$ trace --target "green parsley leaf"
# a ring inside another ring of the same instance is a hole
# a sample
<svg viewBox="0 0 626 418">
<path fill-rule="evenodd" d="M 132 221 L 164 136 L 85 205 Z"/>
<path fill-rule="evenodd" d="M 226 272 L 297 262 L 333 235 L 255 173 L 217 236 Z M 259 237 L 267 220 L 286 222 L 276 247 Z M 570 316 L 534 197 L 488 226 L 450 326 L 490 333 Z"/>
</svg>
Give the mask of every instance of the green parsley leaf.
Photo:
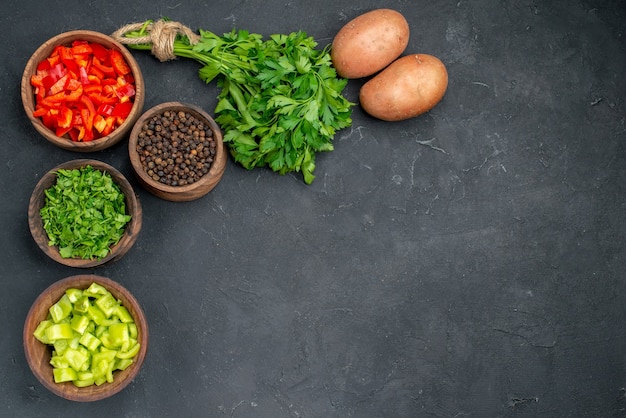
<svg viewBox="0 0 626 418">
<path fill-rule="evenodd" d="M 265 41 L 261 35 L 242 30 L 233 30 L 220 36 L 205 30 L 199 30 L 200 40 L 193 46 L 184 34 L 177 36 L 172 50 L 176 56 L 194 59 L 202 65 L 198 72 L 199 77 L 208 83 L 216 79 L 220 90 L 214 118 L 225 132 L 224 139 L 235 161 L 248 169 L 267 167 L 280 174 L 301 171 L 305 182 L 310 185 L 315 177 L 315 153 L 333 150 L 332 141 L 336 132 L 351 125 L 351 108 L 355 105 L 341 95 L 348 81 L 338 77 L 329 54 L 329 46 L 319 50 L 315 40 L 302 31 L 285 34 L 273 34 Z M 124 34 L 128 38 L 144 37 L 147 33 L 147 24 L 141 30 Z M 128 42 L 128 48 L 148 50 L 152 45 Z"/>
</svg>

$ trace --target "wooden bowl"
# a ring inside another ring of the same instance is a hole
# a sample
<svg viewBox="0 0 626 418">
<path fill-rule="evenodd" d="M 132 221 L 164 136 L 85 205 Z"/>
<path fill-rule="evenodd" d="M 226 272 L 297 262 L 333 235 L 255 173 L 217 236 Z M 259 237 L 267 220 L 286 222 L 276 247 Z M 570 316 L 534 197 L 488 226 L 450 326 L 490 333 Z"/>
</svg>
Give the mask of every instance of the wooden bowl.
<svg viewBox="0 0 626 418">
<path fill-rule="evenodd" d="M 168 102 L 157 105 L 145 112 L 136 122 L 130 134 L 129 141 L 129 156 L 135 174 L 140 184 L 154 195 L 166 200 L 179 202 L 195 200 L 209 193 L 221 179 L 225 170 L 227 161 L 227 154 L 224 144 L 221 130 L 213 118 L 198 106 L 177 102 Z M 216 148 L 216 153 L 210 166 L 210 170 L 193 183 L 184 185 L 168 185 L 154 179 L 147 173 L 142 164 L 142 156 L 138 151 L 139 136 L 147 122 L 155 116 L 164 114 L 165 111 L 187 112 L 195 118 L 200 120 L 212 130 Z"/>
<path fill-rule="evenodd" d="M 129 182 L 117 169 L 101 161 L 89 159 L 76 159 L 61 164 L 47 172 L 38 182 L 31 196 L 28 211 L 29 228 L 32 236 L 39 247 L 46 255 L 59 263 L 70 267 L 81 268 L 93 268 L 119 259 L 126 254 L 135 242 L 142 226 L 142 209 L 138 198 Z M 126 228 L 124 234 L 118 243 L 111 247 L 109 254 L 101 259 L 62 258 L 57 247 L 48 245 L 49 241 L 47 234 L 43 227 L 43 222 L 39 212 L 45 206 L 45 191 L 56 183 L 56 172 L 60 169 L 74 169 L 90 165 L 95 169 L 109 173 L 114 181 L 125 195 L 127 213 L 132 217 Z"/>
<path fill-rule="evenodd" d="M 145 359 L 148 345 L 148 325 L 143 311 L 139 303 L 131 293 L 120 284 L 108 278 L 87 274 L 68 277 L 58 281 L 50 286 L 39 295 L 31 307 L 27 315 L 23 332 L 23 344 L 28 365 L 40 383 L 56 395 L 73 401 L 84 402 L 97 401 L 111 396 L 119 392 L 129 385 L 139 372 Z M 72 288 L 85 289 L 90 286 L 93 281 L 103 286 L 128 309 L 133 318 L 138 330 L 138 341 L 141 345 L 138 353 L 129 367 L 122 371 L 114 371 L 114 382 L 78 388 L 72 382 L 54 383 L 53 368 L 50 363 L 52 352 L 52 347 L 42 343 L 35 338 L 33 334 L 39 323 L 47 317 L 49 308 L 58 301 L 67 289 Z"/>
<path fill-rule="evenodd" d="M 97 32 L 86 30 L 77 30 L 62 33 L 48 40 L 36 50 L 27 63 L 21 81 L 21 95 L 24 108 L 27 116 L 36 130 L 50 142 L 66 150 L 81 152 L 94 152 L 111 147 L 126 137 L 143 110 L 145 95 L 144 81 L 140 68 L 128 49 L 107 35 Z M 107 136 L 86 142 L 74 142 L 67 136 L 59 137 L 44 125 L 41 119 L 32 115 L 35 108 L 35 100 L 34 87 L 30 84 L 31 77 L 36 71 L 38 64 L 49 56 L 57 45 L 67 45 L 76 40 L 81 40 L 98 43 L 109 49 L 116 49 L 120 51 L 131 69 L 135 82 L 135 88 L 136 92 L 132 109 L 129 115 L 124 122 Z"/>
</svg>

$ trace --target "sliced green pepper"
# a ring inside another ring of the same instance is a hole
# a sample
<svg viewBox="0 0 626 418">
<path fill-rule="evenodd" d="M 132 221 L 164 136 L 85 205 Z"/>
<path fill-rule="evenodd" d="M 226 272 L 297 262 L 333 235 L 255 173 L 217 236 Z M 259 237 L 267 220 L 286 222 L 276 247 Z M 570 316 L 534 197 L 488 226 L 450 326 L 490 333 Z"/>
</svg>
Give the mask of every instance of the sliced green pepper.
<svg viewBox="0 0 626 418">
<path fill-rule="evenodd" d="M 138 329 L 129 311 L 104 287 L 96 283 L 92 283 L 89 288 L 83 291 L 78 289 L 68 289 L 62 297 L 49 310 L 48 318 L 40 322 L 33 333 L 36 339 L 45 344 L 52 345 L 53 349 L 50 362 L 54 369 L 55 382 L 63 382 L 72 381 L 75 386 L 82 387 L 93 385 L 101 385 L 107 382 L 113 382 L 113 374 L 115 370 L 124 370 L 133 363 L 133 358 L 139 353 L 141 346 L 138 340 Z"/>
<path fill-rule="evenodd" d="M 78 373 L 77 374 L 77 378 L 80 382 L 81 379 L 83 381 L 88 380 L 92 380 L 93 382 L 94 376 L 92 372 L 80 372 Z"/>
<path fill-rule="evenodd" d="M 119 302 L 113 297 L 111 293 L 107 293 L 102 295 L 95 301 L 95 305 L 99 307 L 102 312 L 104 313 L 107 318 L 111 317 L 115 311 L 117 306 L 119 305 Z"/>
<path fill-rule="evenodd" d="M 54 347 L 54 351 L 59 355 L 63 355 L 68 348 L 70 348 L 69 340 L 67 339 L 59 339 L 55 341 L 54 341 L 53 345 Z"/>
<path fill-rule="evenodd" d="M 66 292 L 65 292 L 69 299 L 72 304 L 76 304 L 76 303 L 82 296 L 82 290 L 73 288 L 71 288 L 66 290 Z"/>
<path fill-rule="evenodd" d="M 74 333 L 73 339 L 69 340 L 69 347 L 74 348 L 72 349 L 77 349 L 79 346 L 80 335 L 76 333 Z"/>
<path fill-rule="evenodd" d="M 116 355 L 117 358 L 122 359 L 131 359 L 137 355 L 140 349 L 141 344 L 139 343 L 135 343 L 129 350 L 125 351 L 118 351 Z"/>
<path fill-rule="evenodd" d="M 68 361 L 61 355 L 55 352 L 53 356 L 51 358 L 50 363 L 55 369 L 59 369 L 70 368 Z"/>
<path fill-rule="evenodd" d="M 69 323 L 60 323 L 56 324 L 51 324 L 45 331 L 46 337 L 48 341 L 53 342 L 60 339 L 72 339 L 74 334 L 72 329 Z"/>
<path fill-rule="evenodd" d="M 87 387 L 92 385 L 95 383 L 95 379 L 92 377 L 93 378 L 85 379 L 78 379 L 73 381 L 73 384 L 77 387 Z"/>
<path fill-rule="evenodd" d="M 98 325 L 97 327 L 96 325 L 95 333 L 96 337 L 101 338 L 104 333 L 108 331 L 108 327 L 103 325 Z"/>
<path fill-rule="evenodd" d="M 90 297 L 97 298 L 102 295 L 109 293 L 109 292 L 106 288 L 99 284 L 94 282 L 84 291 L 84 294 Z"/>
<path fill-rule="evenodd" d="M 88 315 L 90 319 L 94 321 L 96 325 L 102 325 L 105 321 L 107 319 L 105 314 L 104 314 L 100 308 L 95 305 L 91 305 L 88 309 L 87 311 L 87 315 Z"/>
<path fill-rule="evenodd" d="M 129 328 L 129 334 L 131 338 L 137 339 L 138 337 L 138 330 L 136 324 L 133 322 L 128 324 Z"/>
<path fill-rule="evenodd" d="M 87 313 L 89 306 L 91 306 L 91 303 L 88 296 L 82 296 L 82 297 L 78 299 L 76 303 L 74 305 L 74 309 L 75 311 L 83 314 Z"/>
<path fill-rule="evenodd" d="M 118 370 L 124 370 L 128 367 L 133 363 L 133 360 L 131 359 L 119 359 L 116 364 Z"/>
<path fill-rule="evenodd" d="M 98 378 L 104 377 L 106 382 L 112 382 L 112 373 L 115 362 L 116 351 L 103 348 L 101 351 L 92 355 L 92 370 L 94 374 L 94 378 L 98 381 Z"/>
<path fill-rule="evenodd" d="M 51 342 L 47 339 L 45 330 L 52 324 L 52 320 L 42 320 L 38 325 L 35 330 L 33 334 L 34 335 L 36 339 L 45 344 L 49 344 Z"/>
<path fill-rule="evenodd" d="M 75 315 L 70 322 L 72 329 L 82 335 L 83 334 L 85 333 L 91 321 L 87 316 L 79 315 Z"/>
<path fill-rule="evenodd" d="M 82 338 L 78 341 L 91 352 L 94 352 L 101 344 L 101 340 L 96 337 L 92 334 L 88 332 L 87 332 L 81 337 Z"/>
<path fill-rule="evenodd" d="M 129 332 L 128 327 L 126 323 L 120 323 L 116 324 L 109 325 L 109 331 L 110 341 L 114 347 L 120 347 L 129 341 L 130 335 L 129 337 Z"/>
<path fill-rule="evenodd" d="M 118 303 L 115 309 L 115 310 L 114 314 L 119 318 L 121 322 L 130 324 L 134 322 L 132 317 L 127 308 L 122 305 Z"/>
<path fill-rule="evenodd" d="M 80 370 L 84 370 L 85 366 L 88 365 L 89 358 L 89 354 L 81 350 L 69 348 L 64 352 L 63 356 L 67 361 L 71 368 L 76 371 Z"/>
<path fill-rule="evenodd" d="M 49 312 L 52 318 L 53 322 L 58 323 L 69 316 L 71 313 L 73 308 L 72 303 L 67 295 L 68 294 L 64 294 L 59 301 L 50 307 Z"/>
<path fill-rule="evenodd" d="M 54 381 L 57 383 L 72 381 L 76 380 L 77 376 L 76 372 L 72 368 L 66 367 L 68 368 L 54 368 L 53 373 Z"/>
<path fill-rule="evenodd" d="M 101 376 L 94 377 L 94 381 L 95 385 L 99 386 L 107 382 L 106 379 L 105 375 L 99 375 Z"/>
</svg>

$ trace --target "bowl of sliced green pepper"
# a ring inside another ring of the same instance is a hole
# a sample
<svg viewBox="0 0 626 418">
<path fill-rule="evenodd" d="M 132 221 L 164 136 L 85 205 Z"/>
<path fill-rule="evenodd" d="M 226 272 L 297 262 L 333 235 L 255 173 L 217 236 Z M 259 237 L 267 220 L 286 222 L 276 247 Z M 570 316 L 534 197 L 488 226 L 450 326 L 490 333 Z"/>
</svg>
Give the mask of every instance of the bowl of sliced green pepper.
<svg viewBox="0 0 626 418">
<path fill-rule="evenodd" d="M 44 174 L 37 184 L 31 196 L 28 211 L 29 227 L 33 238 L 39 247 L 47 256 L 61 264 L 77 268 L 92 268 L 117 260 L 125 255 L 134 244 L 142 226 L 142 211 L 140 203 L 131 185 L 122 173 L 110 165 L 99 160 L 87 159 L 78 159 L 62 163 Z"/>
<path fill-rule="evenodd" d="M 24 350 L 29 367 L 42 385 L 58 396 L 77 402 L 88 402 L 100 400 L 115 395 L 129 385 L 140 371 L 147 352 L 148 342 L 148 325 L 140 303 L 123 285 L 109 278 L 88 274 L 67 277 L 52 284 L 37 297 L 27 314 L 23 334 Z"/>
</svg>

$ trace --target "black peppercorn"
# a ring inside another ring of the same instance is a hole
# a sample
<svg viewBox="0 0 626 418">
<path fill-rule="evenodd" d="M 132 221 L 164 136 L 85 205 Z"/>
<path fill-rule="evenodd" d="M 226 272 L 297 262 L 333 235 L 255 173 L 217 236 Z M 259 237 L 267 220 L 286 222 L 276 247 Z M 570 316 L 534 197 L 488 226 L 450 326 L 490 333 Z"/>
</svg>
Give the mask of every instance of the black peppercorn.
<svg viewBox="0 0 626 418">
<path fill-rule="evenodd" d="M 217 151 L 213 133 L 209 125 L 189 112 L 180 111 L 176 112 L 165 111 L 161 114 L 153 117 L 142 126 L 136 148 L 144 170 L 151 178 L 163 184 L 174 186 L 181 186 L 194 183 L 210 170 L 215 155 Z"/>
</svg>

